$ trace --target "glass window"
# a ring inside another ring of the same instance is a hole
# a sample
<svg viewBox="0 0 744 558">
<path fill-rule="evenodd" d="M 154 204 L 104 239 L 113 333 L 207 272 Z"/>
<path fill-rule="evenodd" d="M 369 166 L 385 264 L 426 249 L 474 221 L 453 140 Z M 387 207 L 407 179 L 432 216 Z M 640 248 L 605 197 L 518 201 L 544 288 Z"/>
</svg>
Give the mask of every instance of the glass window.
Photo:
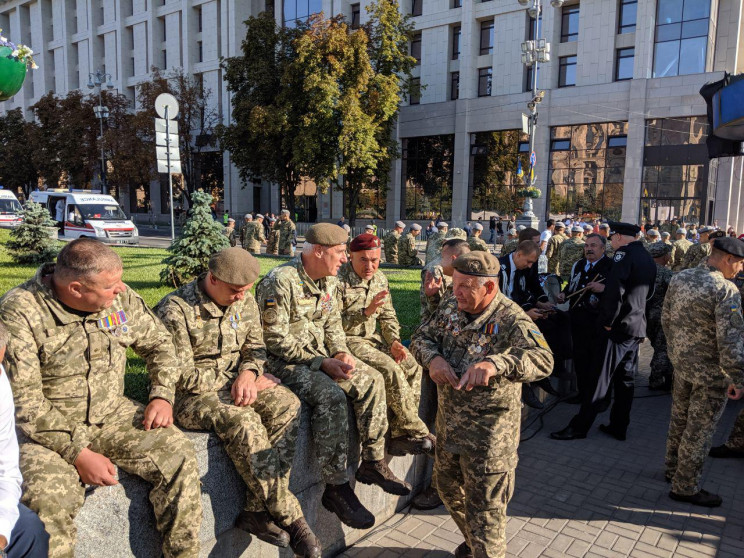
<svg viewBox="0 0 744 558">
<path fill-rule="evenodd" d="M 409 94 L 409 105 L 416 105 L 420 104 L 420 92 L 421 88 L 420 83 L 420 78 L 416 77 L 411 79 L 411 82 Z"/>
<path fill-rule="evenodd" d="M 559 87 L 576 86 L 576 72 L 577 56 L 559 57 Z"/>
<path fill-rule="evenodd" d="M 411 0 L 411 15 L 414 16 L 418 16 L 422 15 L 422 8 L 423 0 Z"/>
<path fill-rule="evenodd" d="M 452 3 L 452 8 L 460 8 L 462 5 L 462 0 L 453 0 Z"/>
<path fill-rule="evenodd" d="M 571 144 L 569 139 L 554 139 L 551 143 L 551 151 L 566 151 L 570 150 Z"/>
<path fill-rule="evenodd" d="M 618 34 L 634 32 L 636 28 L 637 8 L 638 0 L 620 0 L 618 24 Z"/>
<path fill-rule="evenodd" d="M 403 195 L 404 219 L 433 220 L 439 214 L 446 220 L 451 219 L 454 154 L 454 135 L 442 135 L 440 136 L 427 136 L 404 139 L 402 143 L 402 156 L 404 171 L 404 186 Z"/>
<path fill-rule="evenodd" d="M 459 97 L 459 72 L 452 72 L 450 82 L 450 100 L 457 100 Z"/>
<path fill-rule="evenodd" d="M 710 11 L 710 0 L 659 0 L 657 6 L 657 21 L 655 39 L 653 77 L 662 77 L 700 73 L 705 72 L 707 45 Z"/>
<path fill-rule="evenodd" d="M 492 67 L 482 68 L 478 70 L 478 96 L 480 97 L 491 96 L 492 76 Z"/>
<path fill-rule="evenodd" d="M 535 19 L 528 16 L 528 29 L 527 36 L 528 40 L 535 40 L 536 35 L 535 34 Z M 536 36 L 541 36 L 542 30 L 542 15 L 540 15 L 538 19 L 538 35 Z"/>
<path fill-rule="evenodd" d="M 298 21 L 305 22 L 312 15 L 322 12 L 322 0 L 283 0 L 283 22 L 285 27 L 294 27 Z"/>
<path fill-rule="evenodd" d="M 570 6 L 562 7 L 561 28 L 561 42 L 574 42 L 578 40 L 579 28 L 579 5 L 574 5 Z"/>
<path fill-rule="evenodd" d="M 421 62 L 422 35 L 421 32 L 417 32 L 413 34 L 410 46 L 410 53 L 412 57 L 416 59 L 416 63 L 418 66 Z"/>
<path fill-rule="evenodd" d="M 494 28 L 494 19 L 481 22 L 480 41 L 480 55 L 491 54 L 493 50 Z"/>
<path fill-rule="evenodd" d="M 452 46 L 451 59 L 456 61 L 459 57 L 460 51 L 461 26 L 453 26 L 452 33 Z"/>
<path fill-rule="evenodd" d="M 616 54 L 615 81 L 626 80 L 632 79 L 633 75 L 634 55 L 634 48 L 624 48 L 622 49 L 617 49 Z"/>
<path fill-rule="evenodd" d="M 627 147 L 627 136 L 613 136 L 608 139 L 608 147 L 612 148 L 615 147 Z"/>
<path fill-rule="evenodd" d="M 351 4 L 351 29 L 358 29 L 360 26 L 360 4 Z"/>
<path fill-rule="evenodd" d="M 384 219 L 386 214 L 387 194 L 388 189 L 385 184 L 373 178 L 369 180 L 360 191 L 357 203 L 356 217 L 360 219 Z"/>
</svg>

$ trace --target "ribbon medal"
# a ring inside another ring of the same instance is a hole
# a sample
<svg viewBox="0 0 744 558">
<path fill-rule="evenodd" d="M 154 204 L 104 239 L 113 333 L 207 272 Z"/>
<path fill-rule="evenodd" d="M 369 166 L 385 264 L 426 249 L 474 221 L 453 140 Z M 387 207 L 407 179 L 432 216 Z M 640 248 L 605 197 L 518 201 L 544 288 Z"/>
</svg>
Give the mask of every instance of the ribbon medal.
<svg viewBox="0 0 744 558">
<path fill-rule="evenodd" d="M 237 312 L 229 318 L 231 326 L 233 329 L 237 330 L 239 326 L 239 322 L 241 318 L 241 312 Z"/>
<path fill-rule="evenodd" d="M 123 310 L 115 312 L 103 318 L 97 320 L 98 329 L 106 329 L 112 332 L 116 337 L 120 337 L 122 334 L 126 334 L 129 330 L 128 326 L 124 325 L 128 320 L 125 312 Z"/>
<path fill-rule="evenodd" d="M 326 293 L 321 300 L 321 311 L 324 313 L 329 313 L 331 310 L 333 305 L 332 302 L 332 298 L 330 293 Z"/>
</svg>

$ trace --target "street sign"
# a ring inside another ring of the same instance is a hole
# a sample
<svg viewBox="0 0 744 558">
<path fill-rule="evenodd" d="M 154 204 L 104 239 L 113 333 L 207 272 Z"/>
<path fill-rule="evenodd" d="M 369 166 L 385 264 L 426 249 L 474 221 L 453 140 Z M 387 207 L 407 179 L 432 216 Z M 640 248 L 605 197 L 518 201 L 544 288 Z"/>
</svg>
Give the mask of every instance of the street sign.
<svg viewBox="0 0 744 558">
<path fill-rule="evenodd" d="M 163 146 L 178 147 L 178 135 L 173 133 L 166 134 L 165 132 L 156 132 L 156 146 Z"/>
<path fill-rule="evenodd" d="M 155 109 L 157 113 L 161 118 L 174 119 L 178 115 L 179 107 L 178 103 L 174 96 L 168 93 L 162 93 L 155 99 Z M 165 112 L 167 107 L 167 113 Z"/>
<path fill-rule="evenodd" d="M 530 116 L 526 114 L 523 113 L 521 114 L 522 118 L 522 131 L 525 135 L 530 133 Z"/>
<path fill-rule="evenodd" d="M 170 173 L 167 160 L 157 160 L 158 169 L 158 173 L 182 174 L 182 169 L 180 160 L 170 160 Z"/>
<path fill-rule="evenodd" d="M 530 156 L 530 165 L 534 167 L 536 164 L 536 153 L 533 151 Z"/>
<path fill-rule="evenodd" d="M 172 160 L 180 160 L 180 152 L 179 147 L 176 145 L 171 147 L 161 146 L 156 146 L 156 156 L 157 160 L 168 160 L 169 158 Z"/>
<path fill-rule="evenodd" d="M 181 174 L 180 151 L 178 141 L 178 129 L 177 122 L 173 120 L 178 115 L 179 107 L 177 100 L 171 94 L 163 93 L 158 96 L 155 101 L 155 109 L 160 119 L 155 118 L 156 141 L 156 158 L 159 172 L 168 173 L 171 223 L 171 241 L 175 240 L 175 226 L 172 179 L 172 173 Z"/>
<path fill-rule="evenodd" d="M 166 133 L 166 120 L 162 118 L 155 118 L 155 132 Z M 168 130 L 170 134 L 178 135 L 178 121 L 172 120 L 168 120 Z"/>
</svg>

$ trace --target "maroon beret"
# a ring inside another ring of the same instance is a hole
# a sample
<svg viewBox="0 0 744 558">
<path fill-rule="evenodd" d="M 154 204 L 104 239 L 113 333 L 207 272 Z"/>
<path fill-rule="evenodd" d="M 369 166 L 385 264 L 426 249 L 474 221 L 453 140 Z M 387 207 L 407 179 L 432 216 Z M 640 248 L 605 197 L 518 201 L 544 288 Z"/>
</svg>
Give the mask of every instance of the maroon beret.
<svg viewBox="0 0 744 558">
<path fill-rule="evenodd" d="M 368 250 L 373 250 L 381 247 L 380 239 L 375 235 L 367 233 L 359 235 L 352 240 L 350 244 L 350 251 L 353 252 Z"/>
</svg>

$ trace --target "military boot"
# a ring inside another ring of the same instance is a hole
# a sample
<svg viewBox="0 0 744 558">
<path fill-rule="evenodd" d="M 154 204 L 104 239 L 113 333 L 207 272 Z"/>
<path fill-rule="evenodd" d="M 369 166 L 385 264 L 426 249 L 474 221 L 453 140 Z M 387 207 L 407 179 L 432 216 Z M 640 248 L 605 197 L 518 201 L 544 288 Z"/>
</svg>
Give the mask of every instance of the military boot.
<svg viewBox="0 0 744 558">
<path fill-rule="evenodd" d="M 398 436 L 390 440 L 388 447 L 388 453 L 394 456 L 415 455 L 427 453 L 431 453 L 434 447 L 431 439 L 427 436 L 419 438 L 408 436 Z"/>
<path fill-rule="evenodd" d="M 412 489 L 410 484 L 397 478 L 384 460 L 377 461 L 363 461 L 357 471 L 355 476 L 356 480 L 364 484 L 372 484 L 377 485 L 386 492 L 391 494 L 403 496 L 409 495 Z"/>
<path fill-rule="evenodd" d="M 296 556 L 307 558 L 321 558 L 322 554 L 322 548 L 319 541 L 303 517 L 293 522 L 285 529 L 289 535 L 290 539 L 290 545 Z"/>
<path fill-rule="evenodd" d="M 250 533 L 259 539 L 272 545 L 283 548 L 288 546 L 290 539 L 290 535 L 278 526 L 274 522 L 268 513 L 264 511 L 260 512 L 252 512 L 244 510 L 240 512 L 235 524 L 236 528 Z"/>
<path fill-rule="evenodd" d="M 348 482 L 340 485 L 332 485 L 328 484 L 322 496 L 322 503 L 325 508 L 338 516 L 343 523 L 353 528 L 360 529 L 369 529 L 375 524 L 375 518 L 361 503 L 351 488 Z"/>
<path fill-rule="evenodd" d="M 437 491 L 432 485 L 428 487 L 414 497 L 411 502 L 412 507 L 421 510 L 429 510 L 434 509 L 442 505 L 443 503 Z"/>
</svg>

